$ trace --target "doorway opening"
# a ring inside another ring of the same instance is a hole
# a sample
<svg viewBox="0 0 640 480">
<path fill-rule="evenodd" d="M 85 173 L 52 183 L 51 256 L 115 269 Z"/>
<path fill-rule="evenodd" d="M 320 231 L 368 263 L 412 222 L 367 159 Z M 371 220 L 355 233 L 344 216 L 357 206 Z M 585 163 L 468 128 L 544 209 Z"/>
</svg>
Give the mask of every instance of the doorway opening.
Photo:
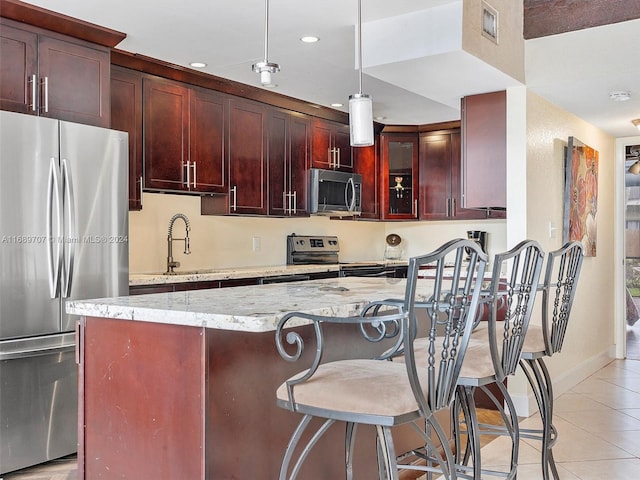
<svg viewBox="0 0 640 480">
<path fill-rule="evenodd" d="M 640 360 L 640 145 L 626 145 L 625 150 L 625 215 L 624 219 L 625 229 L 625 247 L 624 254 L 625 276 L 625 298 L 626 316 L 625 320 L 626 336 L 626 355 L 628 359 Z"/>
</svg>

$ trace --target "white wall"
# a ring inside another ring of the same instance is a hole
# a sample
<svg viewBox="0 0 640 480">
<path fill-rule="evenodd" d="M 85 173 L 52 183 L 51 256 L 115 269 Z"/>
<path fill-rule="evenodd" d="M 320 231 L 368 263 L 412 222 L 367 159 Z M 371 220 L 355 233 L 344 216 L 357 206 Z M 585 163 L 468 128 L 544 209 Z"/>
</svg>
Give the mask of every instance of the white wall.
<svg viewBox="0 0 640 480">
<path fill-rule="evenodd" d="M 555 395 L 559 395 L 610 361 L 614 351 L 615 312 L 614 259 L 616 234 L 614 226 L 616 158 L 614 138 L 593 126 L 532 93 L 527 92 L 526 108 L 527 134 L 527 152 L 526 172 L 508 172 L 508 183 L 512 176 L 526 174 L 527 182 L 527 204 L 526 223 L 528 236 L 539 240 L 546 252 L 558 248 L 562 245 L 564 173 L 564 149 L 570 135 L 599 151 L 598 195 L 597 256 L 585 258 L 578 286 L 567 335 L 563 351 L 549 360 L 547 364 L 554 380 Z M 510 385 L 510 391 L 518 400 L 517 407 L 523 406 L 526 384 L 524 378 L 516 378 Z M 557 228 L 555 236 L 550 239 L 549 230 L 550 222 Z M 541 322 L 538 316 L 531 321 Z"/>
</svg>

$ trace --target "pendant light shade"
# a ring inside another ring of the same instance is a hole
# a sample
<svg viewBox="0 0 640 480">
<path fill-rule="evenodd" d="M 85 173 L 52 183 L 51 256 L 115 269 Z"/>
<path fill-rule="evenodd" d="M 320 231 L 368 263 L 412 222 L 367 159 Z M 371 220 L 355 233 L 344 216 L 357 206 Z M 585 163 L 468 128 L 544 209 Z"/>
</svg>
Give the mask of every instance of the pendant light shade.
<svg viewBox="0 0 640 480">
<path fill-rule="evenodd" d="M 359 93 L 355 94 L 349 96 L 350 145 L 356 147 L 369 146 L 374 145 L 372 104 L 372 100 L 370 96 L 362 93 L 362 41 L 361 30 L 362 26 L 361 15 L 361 0 L 358 0 L 358 15 L 357 36 L 358 58 Z"/>
<path fill-rule="evenodd" d="M 265 0 L 265 17 L 264 40 L 264 57 L 263 61 L 254 63 L 251 69 L 255 72 L 260 74 L 261 84 L 266 87 L 274 87 L 271 75 L 280 71 L 280 66 L 276 63 L 268 62 L 268 29 L 269 7 L 269 0 Z"/>
<path fill-rule="evenodd" d="M 368 94 L 354 94 L 349 96 L 349 111 L 350 133 L 350 142 L 351 146 L 368 146 L 373 145 L 374 141 L 373 128 L 372 99 Z"/>
</svg>

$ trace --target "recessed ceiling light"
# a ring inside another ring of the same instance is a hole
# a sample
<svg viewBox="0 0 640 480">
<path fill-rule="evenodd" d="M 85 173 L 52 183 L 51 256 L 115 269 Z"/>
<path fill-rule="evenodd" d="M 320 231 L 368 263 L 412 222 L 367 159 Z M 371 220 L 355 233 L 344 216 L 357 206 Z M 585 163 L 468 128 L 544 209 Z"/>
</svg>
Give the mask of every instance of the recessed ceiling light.
<svg viewBox="0 0 640 480">
<path fill-rule="evenodd" d="M 345 106 L 341 103 L 332 103 L 331 106 L 334 107 L 342 107 Z"/>
<path fill-rule="evenodd" d="M 313 36 L 304 36 L 299 39 L 304 43 L 315 43 L 319 41 L 319 37 Z"/>
<path fill-rule="evenodd" d="M 630 99 L 631 95 L 629 91 L 614 91 L 609 94 L 610 99 L 614 101 L 626 101 Z"/>
<path fill-rule="evenodd" d="M 207 66 L 207 64 L 203 62 L 192 62 L 189 64 L 191 67 L 198 68 L 203 68 Z"/>
<path fill-rule="evenodd" d="M 374 118 L 376 119 L 374 120 L 381 121 L 386 120 L 387 117 L 385 116 L 378 116 Z"/>
</svg>

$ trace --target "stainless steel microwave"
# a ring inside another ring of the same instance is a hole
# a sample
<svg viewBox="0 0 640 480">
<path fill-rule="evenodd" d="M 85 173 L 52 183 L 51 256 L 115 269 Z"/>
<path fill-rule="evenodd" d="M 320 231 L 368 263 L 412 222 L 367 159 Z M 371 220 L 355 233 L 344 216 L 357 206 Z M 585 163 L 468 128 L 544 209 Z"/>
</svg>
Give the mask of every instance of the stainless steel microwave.
<svg viewBox="0 0 640 480">
<path fill-rule="evenodd" d="M 358 215 L 361 213 L 361 199 L 362 175 L 358 174 L 329 170 L 311 168 L 310 173 L 310 213 L 314 214 L 337 215 L 335 216 Z"/>
</svg>

